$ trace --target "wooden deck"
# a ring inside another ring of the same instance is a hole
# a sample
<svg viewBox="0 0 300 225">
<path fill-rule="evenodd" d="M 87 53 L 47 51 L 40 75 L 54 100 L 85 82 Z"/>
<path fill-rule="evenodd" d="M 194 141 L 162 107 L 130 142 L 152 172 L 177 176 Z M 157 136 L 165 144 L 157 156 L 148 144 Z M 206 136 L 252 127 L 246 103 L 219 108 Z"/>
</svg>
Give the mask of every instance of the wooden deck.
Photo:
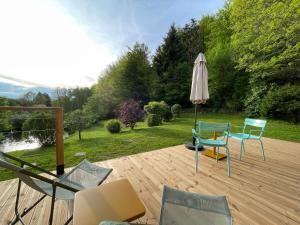
<svg viewBox="0 0 300 225">
<path fill-rule="evenodd" d="M 194 152 L 185 149 L 183 145 L 153 151 L 97 163 L 97 164 L 115 169 L 106 181 L 108 182 L 125 177 L 130 180 L 146 207 L 147 214 L 139 221 L 150 224 L 157 224 L 160 212 L 160 204 L 163 185 L 168 185 L 186 191 L 214 195 L 226 195 L 234 220 L 234 225 L 269 225 L 300 224 L 300 144 L 264 138 L 266 158 L 266 162 L 259 160 L 259 144 L 252 141 L 246 142 L 246 152 L 242 161 L 238 161 L 239 142 L 230 139 L 230 150 L 232 155 L 231 172 L 231 178 L 227 177 L 226 160 L 217 162 L 200 154 L 200 172 L 195 175 L 194 158 Z M 10 180 L 0 183 L 0 224 L 6 224 L 14 215 L 14 205 L 16 189 L 16 180 Z M 48 198 L 25 217 L 27 223 L 40 225 L 47 224 L 49 212 L 50 198 Z M 57 201 L 54 224 L 63 224 L 71 210 L 71 204 L 63 201 Z M 22 191 L 22 207 L 36 199 L 40 195 L 24 185 Z"/>
</svg>

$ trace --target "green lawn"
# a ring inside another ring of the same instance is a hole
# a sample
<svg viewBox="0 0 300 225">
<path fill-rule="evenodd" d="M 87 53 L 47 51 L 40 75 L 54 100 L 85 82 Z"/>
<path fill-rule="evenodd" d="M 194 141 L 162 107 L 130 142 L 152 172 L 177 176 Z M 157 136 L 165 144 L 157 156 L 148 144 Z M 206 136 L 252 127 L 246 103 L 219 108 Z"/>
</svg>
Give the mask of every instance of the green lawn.
<svg viewBox="0 0 300 225">
<path fill-rule="evenodd" d="M 85 130 L 82 134 L 83 140 L 79 142 L 77 134 L 71 135 L 65 142 L 65 166 L 70 167 L 80 162 L 83 158 L 74 156 L 75 152 L 87 152 L 87 159 L 93 162 L 119 157 L 176 145 L 185 143 L 191 141 L 191 129 L 193 125 L 194 118 L 192 113 L 185 113 L 179 118 L 172 122 L 166 123 L 157 127 L 147 127 L 145 123 L 138 123 L 135 130 L 125 129 L 119 134 L 109 134 L 104 128 L 104 121 L 92 128 Z M 300 125 L 296 125 L 281 121 L 268 120 L 266 131 L 264 136 L 274 138 L 296 142 L 300 142 Z M 48 147 L 30 151 L 18 151 L 11 154 L 30 162 L 36 162 L 41 166 L 50 170 L 55 170 L 55 147 Z M 220 114 L 204 113 L 199 115 L 200 120 L 215 122 L 225 122 L 229 121 L 234 125 L 242 125 L 244 119 L 244 115 L 228 114 Z M 0 170 L 0 180 L 12 178 L 12 174 L 4 170 Z M 236 131 L 237 128 L 233 128 L 232 131 Z"/>
</svg>

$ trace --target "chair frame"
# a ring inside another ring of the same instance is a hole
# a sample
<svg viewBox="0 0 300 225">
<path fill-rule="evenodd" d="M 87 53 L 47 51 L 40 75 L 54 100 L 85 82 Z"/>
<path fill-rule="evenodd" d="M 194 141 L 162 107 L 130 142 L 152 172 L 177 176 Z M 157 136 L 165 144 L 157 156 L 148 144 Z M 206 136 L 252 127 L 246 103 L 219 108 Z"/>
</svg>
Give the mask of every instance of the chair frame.
<svg viewBox="0 0 300 225">
<path fill-rule="evenodd" d="M 218 162 L 219 156 L 219 147 L 221 147 L 225 148 L 227 157 L 227 173 L 229 177 L 230 175 L 230 161 L 231 157 L 228 146 L 228 135 L 231 125 L 228 121 L 228 123 L 210 123 L 201 121 L 197 123 L 198 132 L 194 129 L 192 129 L 192 134 L 196 141 L 195 150 L 196 171 L 197 173 L 198 171 L 198 163 L 199 159 L 198 158 L 198 154 L 199 146 L 203 145 L 204 146 L 217 147 L 217 154 L 216 159 Z M 224 134 L 223 139 L 224 143 L 222 144 L 218 144 L 215 140 L 205 139 L 201 137 L 201 133 L 202 129 L 203 131 L 214 132 L 223 132 Z M 204 141 L 209 141 L 207 142 L 202 142 Z"/>
<path fill-rule="evenodd" d="M 242 157 L 245 152 L 245 147 L 244 142 L 247 140 L 257 140 L 259 141 L 261 146 L 260 150 L 261 156 L 260 156 L 265 162 L 265 157 L 264 148 L 262 140 L 262 136 L 267 122 L 266 120 L 256 119 L 246 118 L 244 121 L 244 126 L 236 126 L 234 127 L 239 127 L 243 129 L 242 133 L 229 133 L 229 137 L 235 139 L 240 140 L 240 151 L 239 160 L 242 160 Z M 250 128 L 249 133 L 245 133 L 246 129 L 247 126 L 256 127 L 261 128 L 259 129 L 251 129 Z M 236 134 L 242 134 L 242 138 L 233 135 Z M 257 137 L 257 135 L 253 135 L 254 132 L 258 132 L 259 133 Z"/>
<path fill-rule="evenodd" d="M 59 187 L 72 192 L 76 193 L 80 190 L 64 184 L 54 179 L 50 179 L 46 177 L 40 175 L 27 170 L 24 167 L 25 165 L 51 176 L 56 178 L 60 178 L 57 175 L 40 167 L 27 162 L 15 157 L 2 152 L 1 153 L 4 157 L 20 163 L 20 167 L 15 166 L 16 165 L 11 164 L 12 165 L 20 169 L 16 172 L 34 178 L 52 185 L 52 196 L 50 214 L 48 224 L 52 225 L 53 221 L 54 208 L 56 196 L 56 189 Z M 49 195 L 45 194 L 29 207 L 24 209 L 22 213 L 19 212 L 19 201 L 22 181 L 19 177 L 18 181 L 17 194 L 16 196 L 15 211 L 16 218 L 8 224 L 13 225 L 20 221 L 22 225 L 26 225 L 22 218 L 24 216 L 28 213 L 44 199 L 44 198 Z M 112 168 L 108 173 L 98 184 L 99 186 L 107 178 L 112 171 Z M 73 218 L 73 215 L 71 215 L 64 224 L 65 225 L 69 224 Z M 75 167 L 72 171 L 76 168 Z"/>
</svg>

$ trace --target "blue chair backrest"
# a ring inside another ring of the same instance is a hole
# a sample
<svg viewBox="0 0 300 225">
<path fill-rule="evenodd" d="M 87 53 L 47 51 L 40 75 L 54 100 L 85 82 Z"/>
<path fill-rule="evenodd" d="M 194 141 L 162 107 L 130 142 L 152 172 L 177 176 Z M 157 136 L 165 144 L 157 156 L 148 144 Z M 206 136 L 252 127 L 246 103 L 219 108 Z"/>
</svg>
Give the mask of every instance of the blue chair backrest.
<svg viewBox="0 0 300 225">
<path fill-rule="evenodd" d="M 165 186 L 164 187 L 162 199 L 161 213 L 160 218 L 159 225 L 171 225 L 169 224 L 178 225 L 212 224 L 225 225 L 232 225 L 232 217 L 228 205 L 228 203 L 225 196 L 212 196 L 202 195 L 194 193 L 190 193 L 178 190 Z"/>
<path fill-rule="evenodd" d="M 261 137 L 264 131 L 264 129 L 266 125 L 267 121 L 266 120 L 256 119 L 246 118 L 244 122 L 243 134 L 244 133 L 245 133 L 247 125 L 248 126 L 256 127 L 260 128 L 260 132 L 259 136 Z"/>
<path fill-rule="evenodd" d="M 254 119 L 246 118 L 244 122 L 245 127 L 246 126 L 248 125 L 250 126 L 259 127 L 263 129 L 264 129 L 265 126 L 267 121 L 266 120 Z"/>
<path fill-rule="evenodd" d="M 201 133 L 201 131 L 214 132 L 228 132 L 230 128 L 230 123 L 210 123 L 201 121 L 199 122 L 198 123 L 198 132 Z"/>
</svg>

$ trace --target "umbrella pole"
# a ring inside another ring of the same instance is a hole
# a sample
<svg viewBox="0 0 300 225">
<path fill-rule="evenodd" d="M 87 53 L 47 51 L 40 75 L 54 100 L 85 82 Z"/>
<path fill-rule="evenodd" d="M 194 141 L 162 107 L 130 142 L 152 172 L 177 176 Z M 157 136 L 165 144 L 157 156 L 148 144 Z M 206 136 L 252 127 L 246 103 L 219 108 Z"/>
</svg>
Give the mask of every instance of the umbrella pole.
<svg viewBox="0 0 300 225">
<path fill-rule="evenodd" d="M 197 125 L 197 105 L 199 104 L 195 104 L 194 117 L 194 128 L 196 131 Z M 193 138 L 193 146 L 195 146 L 195 141 L 196 141 L 194 137 Z"/>
<path fill-rule="evenodd" d="M 197 104 L 195 104 L 194 117 L 194 127 L 196 130 L 197 120 Z"/>
</svg>

